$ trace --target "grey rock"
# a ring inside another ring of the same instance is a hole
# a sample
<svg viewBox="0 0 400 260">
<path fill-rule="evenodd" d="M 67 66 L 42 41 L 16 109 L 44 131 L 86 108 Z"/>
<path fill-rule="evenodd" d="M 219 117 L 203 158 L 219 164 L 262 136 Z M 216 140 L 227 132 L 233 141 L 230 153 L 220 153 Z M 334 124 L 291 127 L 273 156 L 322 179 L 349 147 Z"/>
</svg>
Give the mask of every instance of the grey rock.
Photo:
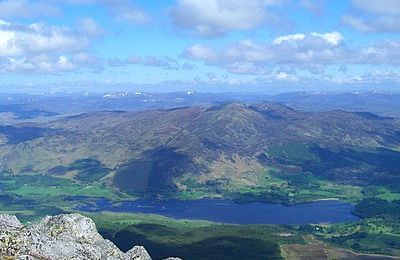
<svg viewBox="0 0 400 260">
<path fill-rule="evenodd" d="M 11 229 L 18 229 L 23 227 L 23 226 L 20 222 L 16 217 L 17 216 L 5 215 L 0 215 L 0 228 L 2 229 L 6 228 Z"/>
<path fill-rule="evenodd" d="M 151 258 L 147 252 L 144 247 L 140 246 L 136 246 L 130 250 L 126 253 L 126 256 L 129 258 L 127 259 L 142 260 L 151 260 Z"/>
<path fill-rule="evenodd" d="M 144 247 L 136 246 L 126 253 L 121 252 L 111 241 L 105 239 L 99 234 L 93 221 L 89 218 L 76 214 L 70 214 L 68 215 L 60 215 L 52 217 L 48 216 L 37 223 L 29 226 L 22 225 L 15 216 L 5 215 L 0 215 L 0 259 L 8 258 L 30 260 L 42 259 L 51 260 L 55 259 L 60 260 L 146 260 L 152 260 Z"/>
</svg>

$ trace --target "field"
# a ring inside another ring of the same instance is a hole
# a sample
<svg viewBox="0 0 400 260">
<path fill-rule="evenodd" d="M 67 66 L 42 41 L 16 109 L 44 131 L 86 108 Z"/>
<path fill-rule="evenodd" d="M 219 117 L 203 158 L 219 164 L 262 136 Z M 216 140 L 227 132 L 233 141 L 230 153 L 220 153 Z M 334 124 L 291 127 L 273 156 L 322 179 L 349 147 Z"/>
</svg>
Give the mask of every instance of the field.
<svg viewBox="0 0 400 260">
<path fill-rule="evenodd" d="M 187 259 L 309 259 L 313 260 L 330 259 L 397 259 L 375 254 L 400 255 L 393 241 L 398 241 L 399 227 L 389 227 L 390 223 L 375 219 L 365 220 L 358 223 L 348 223 L 337 225 L 314 226 L 304 225 L 299 226 L 277 225 L 231 225 L 202 221 L 175 220 L 155 215 L 127 214 L 104 212 L 100 214 L 86 214 L 94 219 L 103 236 L 113 241 L 123 250 L 127 250 L 136 244 L 144 245 L 155 259 L 160 259 L 172 255 Z M 331 238 L 365 229 L 369 236 L 359 239 L 343 236 L 342 243 Z M 352 243 L 359 243 L 361 248 L 353 248 Z M 373 241 L 379 239 L 379 244 Z M 366 249 L 367 244 L 371 247 Z"/>
<path fill-rule="evenodd" d="M 258 172 L 251 171 L 243 172 L 234 179 L 229 179 L 224 176 L 213 176 L 214 180 L 203 183 L 196 180 L 196 176 L 184 176 L 175 180 L 183 189 L 169 195 L 182 199 L 192 199 L 204 197 L 221 197 L 230 198 L 240 202 L 262 201 L 287 204 L 293 204 L 324 199 L 337 199 L 355 204 L 365 198 L 374 197 L 390 201 L 394 201 L 400 199 L 400 192 L 397 187 L 400 182 L 397 172 L 399 157 L 399 153 L 387 149 L 375 148 L 350 147 L 345 149 L 336 147 L 326 148 L 314 144 L 298 143 L 293 142 L 280 145 L 271 145 L 264 153 L 259 156 L 259 160 L 263 165 L 263 169 Z M 226 162 L 225 167 L 234 171 L 237 167 L 237 158 L 235 162 Z"/>
<path fill-rule="evenodd" d="M 129 214 L 105 212 L 93 214 L 83 213 L 94 219 L 102 235 L 116 243 L 122 250 L 126 250 L 136 244 L 143 244 L 156 259 L 172 255 L 194 259 L 279 259 L 283 256 L 294 255 L 300 256 L 304 246 L 309 250 L 308 258 L 313 259 L 312 252 L 317 255 L 321 253 L 337 255 L 359 252 L 392 255 L 400 255 L 400 236 L 399 215 L 396 210 L 399 204 L 395 198 L 394 191 L 384 187 L 367 187 L 354 190 L 337 188 L 346 186 L 323 181 L 308 177 L 312 185 L 326 188 L 300 189 L 297 194 L 312 194 L 306 198 L 337 197 L 351 191 L 361 197 L 354 212 L 366 218 L 360 222 L 318 226 L 312 225 L 291 226 L 287 225 L 231 225 L 200 221 L 175 220 L 155 215 Z M 31 174 L 13 176 L 3 172 L 0 181 L 0 207 L 2 212 L 16 215 L 23 221 L 34 221 L 46 215 L 74 212 L 77 205 L 90 202 L 97 198 L 106 198 L 115 202 L 135 198 L 130 195 L 119 192 L 99 182 L 90 184 L 57 177 Z M 270 189 L 276 185 L 287 188 L 288 182 L 277 177 L 277 173 L 270 169 L 260 175 L 261 188 L 250 191 L 254 194 Z M 304 237 L 310 235 L 325 243 L 322 247 L 306 241 Z M 339 248 L 348 248 L 347 252 Z M 329 245 L 334 245 L 333 251 Z M 380 201 L 380 198 L 388 199 Z"/>
<path fill-rule="evenodd" d="M 392 219 L 385 217 L 387 218 L 373 218 L 365 219 L 359 222 L 342 224 L 324 227 L 321 228 L 316 234 L 318 238 L 339 247 L 349 248 L 359 252 L 378 254 L 396 255 L 400 255 L 400 227 L 398 219 Z"/>
<path fill-rule="evenodd" d="M 136 244 L 143 244 L 156 259 L 172 255 L 194 259 L 280 259 L 285 256 L 291 259 L 317 259 L 322 256 L 329 258 L 350 255 L 354 257 L 370 257 L 354 253 L 400 255 L 400 188 L 396 170 L 398 154 L 387 150 L 357 148 L 336 150 L 298 143 L 269 147 L 259 159 L 263 170 L 255 171 L 260 168 L 252 161 L 244 168 L 246 162 L 237 157 L 235 161 L 223 161 L 226 169 L 249 169 L 236 178 L 224 179 L 224 174 L 202 183 L 192 175 L 186 175 L 176 171 L 174 162 L 165 158 L 177 158 L 184 164 L 186 159 L 168 150 L 156 150 L 147 158 L 128 163 L 117 172 L 120 189 L 125 184 L 128 191 L 120 191 L 108 182 L 107 177 L 113 170 L 94 158 L 78 159 L 67 165 L 54 167 L 45 175 L 30 172 L 26 168 L 24 173 L 16 174 L 4 170 L 0 177 L 0 211 L 17 215 L 22 221 L 33 221 L 45 215 L 76 212 L 76 207 L 85 203 L 94 203 L 97 198 L 105 198 L 114 202 L 134 199 L 140 196 L 156 196 L 165 199 L 195 199 L 205 197 L 223 197 L 243 203 L 257 201 L 281 203 L 290 205 L 324 199 L 336 199 L 356 204 L 354 213 L 363 218 L 360 222 L 326 225 L 279 226 L 275 225 L 229 225 L 200 221 L 175 220 L 153 215 L 104 213 L 87 214 L 95 220 L 102 234 L 117 244 L 121 249 L 125 250 Z M 137 182 L 129 183 L 132 169 L 140 170 Z M 345 178 L 349 170 L 355 178 Z M 156 172 L 149 176 L 149 167 Z M 161 175 L 168 168 L 168 176 Z M 173 190 L 178 183 L 179 189 Z M 306 250 L 308 255 L 301 255 Z"/>
<path fill-rule="evenodd" d="M 109 188 L 102 184 L 98 183 L 88 184 L 55 177 L 34 174 L 13 176 L 3 173 L 0 179 L 0 210 L 4 212 L 11 212 L 23 220 L 33 220 L 38 219 L 47 214 L 53 215 L 65 212 L 71 212 L 76 206 L 80 205 L 80 198 L 85 198 L 86 201 L 97 198 L 107 198 L 116 201 L 130 199 L 134 199 L 134 197 L 128 195 Z"/>
<path fill-rule="evenodd" d="M 95 215 L 88 215 L 95 220 L 101 231 L 102 235 L 119 245 L 122 250 L 126 250 L 137 244 L 144 245 L 146 248 L 155 259 L 161 259 L 171 255 L 193 260 L 208 259 L 281 259 L 279 246 L 283 244 L 304 243 L 303 239 L 297 233 L 296 229 L 289 226 L 285 227 L 281 226 L 266 225 L 260 226 L 249 226 L 227 225 L 201 221 L 195 221 L 175 220 L 153 215 L 127 214 L 106 213 Z"/>
</svg>

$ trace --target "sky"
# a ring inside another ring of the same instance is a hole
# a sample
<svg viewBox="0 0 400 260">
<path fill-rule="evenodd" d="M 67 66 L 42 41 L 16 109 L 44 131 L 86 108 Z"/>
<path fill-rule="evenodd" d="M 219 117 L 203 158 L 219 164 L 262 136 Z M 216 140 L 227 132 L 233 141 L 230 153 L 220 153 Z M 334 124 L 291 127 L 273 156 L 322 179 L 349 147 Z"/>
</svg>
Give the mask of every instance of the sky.
<svg viewBox="0 0 400 260">
<path fill-rule="evenodd" d="M 161 92 L 184 91 L 220 92 L 282 92 L 303 90 L 324 91 L 378 90 L 397 91 L 400 86 L 400 0 L 184 0 L 0 0 L 0 92 L 60 92 L 157 91 Z"/>
</svg>

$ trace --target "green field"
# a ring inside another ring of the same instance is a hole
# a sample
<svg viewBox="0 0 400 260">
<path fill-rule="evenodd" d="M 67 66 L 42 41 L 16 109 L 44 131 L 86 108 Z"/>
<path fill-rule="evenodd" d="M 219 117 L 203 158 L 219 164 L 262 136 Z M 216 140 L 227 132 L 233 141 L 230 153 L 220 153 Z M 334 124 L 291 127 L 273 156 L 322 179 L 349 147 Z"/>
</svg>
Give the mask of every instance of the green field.
<svg viewBox="0 0 400 260">
<path fill-rule="evenodd" d="M 398 218 L 389 218 L 370 218 L 354 223 L 348 223 L 329 226 L 321 228 L 318 232 L 316 232 L 317 237 L 327 242 L 335 245 L 341 247 L 349 248 L 359 252 L 379 254 L 385 254 L 399 256 L 400 254 L 400 227 Z"/>
<path fill-rule="evenodd" d="M 131 199 L 135 199 L 134 197 L 117 191 L 99 183 L 88 184 L 61 178 L 35 174 L 23 175 L 19 175 L 15 176 L 3 173 L 0 179 L 0 186 L 2 191 L 0 194 L 0 210 L 3 212 L 9 212 L 15 214 L 23 220 L 35 220 L 47 214 L 51 215 L 58 214 L 65 212 L 70 212 L 81 203 L 79 200 L 74 200 L 73 197 L 85 197 L 87 202 L 97 198 L 105 198 L 116 201 Z"/>
<path fill-rule="evenodd" d="M 111 240 L 118 245 L 123 250 L 128 250 L 134 245 L 140 244 L 145 246 L 154 259 L 161 259 L 170 256 L 176 256 L 186 259 L 198 260 L 204 259 L 281 259 L 279 246 L 283 244 L 300 244 L 304 243 L 303 239 L 297 233 L 296 228 L 288 226 L 262 225 L 258 226 L 248 226 L 217 224 L 212 222 L 198 221 L 175 220 L 153 215 L 129 214 L 106 213 L 93 215 L 89 214 L 96 222 L 103 236 Z"/>
<path fill-rule="evenodd" d="M 232 188 L 228 190 L 203 186 L 191 179 L 185 179 L 183 183 L 188 189 L 178 193 L 165 193 L 163 198 L 197 199 L 195 198 L 217 196 L 234 199 L 240 202 L 259 201 L 292 204 L 322 199 L 335 198 L 345 201 L 356 203 L 355 213 L 364 219 L 359 222 L 319 226 L 312 225 L 292 226 L 264 225 L 230 225 L 199 221 L 174 220 L 154 215 L 130 214 L 121 214 L 106 212 L 95 214 L 82 213 L 94 219 L 103 235 L 117 244 L 121 249 L 126 250 L 137 244 L 143 244 L 156 259 L 173 255 L 193 259 L 277 259 L 281 259 L 283 247 L 286 254 L 293 253 L 304 244 L 308 243 L 302 237 L 310 235 L 336 248 L 345 248 L 358 252 L 393 255 L 400 256 L 400 213 L 399 188 L 394 181 L 365 186 L 335 182 L 309 172 L 298 171 L 296 166 L 286 167 L 275 165 L 267 167 L 258 176 L 257 186 L 249 187 L 240 182 L 233 183 Z M 68 179 L 64 177 L 34 174 L 25 174 L 13 175 L 8 172 L 3 172 L 0 177 L 0 211 L 16 215 L 23 221 L 34 221 L 46 215 L 53 215 L 63 213 L 76 212 L 75 208 L 83 203 L 94 203 L 97 198 L 105 198 L 115 202 L 135 199 L 135 197 L 110 187 L 100 181 L 95 181 L 90 183 L 86 180 Z M 68 167 L 84 172 L 101 167 L 97 161 L 85 160 Z M 301 161 L 300 156 L 296 154 L 296 161 Z"/>
<path fill-rule="evenodd" d="M 362 199 L 363 195 L 362 192 L 363 188 L 355 185 L 342 184 L 319 178 L 309 173 L 288 173 L 281 169 L 274 167 L 266 167 L 265 171 L 259 173 L 257 184 L 251 186 L 243 184 L 239 182 L 235 183 L 230 183 L 229 188 L 225 189 L 215 189 L 202 185 L 191 179 L 186 179 L 180 182 L 187 188 L 183 191 L 172 195 L 179 199 L 197 199 L 205 197 L 221 197 L 233 199 L 240 202 L 262 201 L 275 203 L 292 204 L 314 201 L 324 199 L 339 199 L 343 201 L 354 203 Z"/>
</svg>

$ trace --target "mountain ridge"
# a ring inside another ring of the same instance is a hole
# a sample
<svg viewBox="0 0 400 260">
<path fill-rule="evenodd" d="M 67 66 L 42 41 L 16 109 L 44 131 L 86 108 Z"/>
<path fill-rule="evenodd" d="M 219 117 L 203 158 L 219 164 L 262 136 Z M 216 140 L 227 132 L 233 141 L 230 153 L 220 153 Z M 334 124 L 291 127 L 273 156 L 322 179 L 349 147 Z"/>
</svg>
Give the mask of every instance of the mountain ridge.
<svg viewBox="0 0 400 260">
<path fill-rule="evenodd" d="M 24 140 L 15 144 L 4 144 L 0 157 L 0 166 L 17 174 L 33 172 L 47 174 L 58 171 L 58 176 L 72 178 L 79 180 L 103 181 L 109 185 L 131 193 L 162 193 L 189 191 L 192 184 L 199 189 L 202 185 L 210 186 L 218 192 L 244 186 L 250 188 L 259 185 L 265 168 L 276 177 L 271 168 L 280 171 L 293 169 L 344 183 L 369 183 L 376 170 L 387 170 L 382 165 L 359 156 L 357 153 L 376 157 L 382 162 L 381 154 L 386 154 L 388 160 L 399 157 L 397 150 L 400 146 L 400 124 L 398 119 L 338 110 L 326 112 L 312 112 L 298 111 L 281 104 L 266 102 L 258 104 L 229 103 L 212 107 L 191 107 L 175 109 L 163 109 L 135 112 L 97 112 L 62 118 L 47 123 L 28 125 L 46 130 L 29 140 Z M 370 172 L 364 176 L 360 175 L 345 178 L 348 171 L 362 171 L 363 164 L 370 164 Z M 339 167 L 333 169 L 326 154 L 332 154 L 331 158 L 342 161 Z M 13 127 L 24 129 L 27 125 L 17 125 Z M 82 164 L 79 168 L 72 164 Z M 296 154 L 303 156 L 296 159 Z M 317 167 L 319 161 L 322 165 Z"/>
</svg>

